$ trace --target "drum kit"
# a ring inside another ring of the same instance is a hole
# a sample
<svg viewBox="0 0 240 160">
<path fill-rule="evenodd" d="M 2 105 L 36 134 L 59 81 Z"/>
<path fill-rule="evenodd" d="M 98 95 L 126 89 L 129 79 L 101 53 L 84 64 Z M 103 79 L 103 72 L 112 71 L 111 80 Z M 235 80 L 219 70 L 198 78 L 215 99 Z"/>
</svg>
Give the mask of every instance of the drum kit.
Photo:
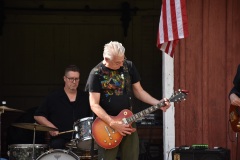
<svg viewBox="0 0 240 160">
<path fill-rule="evenodd" d="M 9 151 L 8 152 L 9 160 L 56 160 L 60 159 L 67 160 L 97 160 L 97 144 L 93 142 L 91 131 L 91 125 L 94 117 L 86 117 L 79 120 L 75 122 L 73 126 L 73 130 L 61 132 L 58 134 L 63 134 L 71 132 L 74 132 L 74 138 L 70 142 L 66 144 L 66 150 L 60 149 L 48 149 L 48 144 L 35 144 L 35 137 L 36 131 L 55 131 L 58 129 L 35 123 L 13 123 L 12 126 L 29 130 L 33 130 L 33 144 L 13 144 L 8 146 Z M 11 108 L 4 106 L 0 106 L 0 138 L 1 136 L 1 115 L 4 111 L 25 112 L 20 110 Z M 0 149 L 0 158 L 1 156 L 1 147 Z M 95 148 L 91 150 L 92 146 Z M 0 139 L 0 145 L 1 143 L 1 137 Z M 93 157 L 91 154 L 89 153 L 93 153 Z"/>
<path fill-rule="evenodd" d="M 1 118 L 2 114 L 6 111 L 21 112 L 25 112 L 17 109 L 13 109 L 5 106 L 6 104 L 6 102 L 4 101 L 2 101 L 2 106 L 0 106 L 0 159 L 4 159 L 2 158 L 1 157 L 2 153 L 1 155 L 1 144 L 2 146 L 1 137 L 1 131 L 2 131 L 1 127 L 2 121 L 1 123 Z"/>
</svg>

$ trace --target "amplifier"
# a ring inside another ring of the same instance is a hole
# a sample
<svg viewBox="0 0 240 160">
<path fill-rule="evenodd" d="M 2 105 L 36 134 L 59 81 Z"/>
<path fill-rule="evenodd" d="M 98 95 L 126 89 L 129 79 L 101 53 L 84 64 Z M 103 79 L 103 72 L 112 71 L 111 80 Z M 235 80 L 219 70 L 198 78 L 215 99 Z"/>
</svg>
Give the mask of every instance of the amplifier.
<svg viewBox="0 0 240 160">
<path fill-rule="evenodd" d="M 220 149 L 204 149 L 200 150 L 192 149 L 182 150 L 184 149 L 179 149 L 172 151 L 172 160 L 230 160 L 230 150 L 222 148 Z"/>
</svg>

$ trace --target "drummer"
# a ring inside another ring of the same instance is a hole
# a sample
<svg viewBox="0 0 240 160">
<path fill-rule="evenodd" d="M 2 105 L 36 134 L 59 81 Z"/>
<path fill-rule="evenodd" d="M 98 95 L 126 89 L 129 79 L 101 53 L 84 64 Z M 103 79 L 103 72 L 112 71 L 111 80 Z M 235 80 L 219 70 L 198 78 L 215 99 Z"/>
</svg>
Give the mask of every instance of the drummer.
<svg viewBox="0 0 240 160">
<path fill-rule="evenodd" d="M 90 117 L 92 112 L 91 113 L 89 102 L 89 94 L 78 89 L 78 87 L 80 80 L 80 72 L 79 68 L 75 65 L 70 65 L 65 68 L 65 70 L 63 78 L 64 82 L 64 87 L 54 91 L 47 96 L 39 107 L 34 114 L 34 118 L 39 124 L 58 129 L 57 131 L 49 131 L 50 136 L 49 145 L 51 149 L 66 149 L 66 144 L 70 142 L 73 138 L 74 133 L 73 127 L 74 123 L 79 119 L 86 117 Z"/>
</svg>

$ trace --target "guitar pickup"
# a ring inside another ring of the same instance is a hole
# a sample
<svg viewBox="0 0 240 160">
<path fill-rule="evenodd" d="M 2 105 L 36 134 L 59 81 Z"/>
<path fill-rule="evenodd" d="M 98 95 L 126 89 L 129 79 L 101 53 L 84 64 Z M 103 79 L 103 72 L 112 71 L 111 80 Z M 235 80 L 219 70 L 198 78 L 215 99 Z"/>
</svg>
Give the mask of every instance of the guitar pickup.
<svg viewBox="0 0 240 160">
<path fill-rule="evenodd" d="M 123 118 L 122 120 L 124 124 L 128 124 L 127 120 L 125 119 L 127 118 Z"/>
</svg>

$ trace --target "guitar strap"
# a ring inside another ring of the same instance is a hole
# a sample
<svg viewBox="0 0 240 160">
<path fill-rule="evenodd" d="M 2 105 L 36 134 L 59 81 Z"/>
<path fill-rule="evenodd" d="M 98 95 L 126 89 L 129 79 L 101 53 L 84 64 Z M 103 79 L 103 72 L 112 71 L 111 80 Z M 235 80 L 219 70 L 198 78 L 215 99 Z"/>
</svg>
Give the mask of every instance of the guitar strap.
<svg viewBox="0 0 240 160">
<path fill-rule="evenodd" d="M 131 79 L 128 68 L 127 62 L 128 61 L 124 60 L 123 68 L 125 81 L 126 91 L 129 98 L 130 109 L 132 112 L 132 90 Z"/>
</svg>

